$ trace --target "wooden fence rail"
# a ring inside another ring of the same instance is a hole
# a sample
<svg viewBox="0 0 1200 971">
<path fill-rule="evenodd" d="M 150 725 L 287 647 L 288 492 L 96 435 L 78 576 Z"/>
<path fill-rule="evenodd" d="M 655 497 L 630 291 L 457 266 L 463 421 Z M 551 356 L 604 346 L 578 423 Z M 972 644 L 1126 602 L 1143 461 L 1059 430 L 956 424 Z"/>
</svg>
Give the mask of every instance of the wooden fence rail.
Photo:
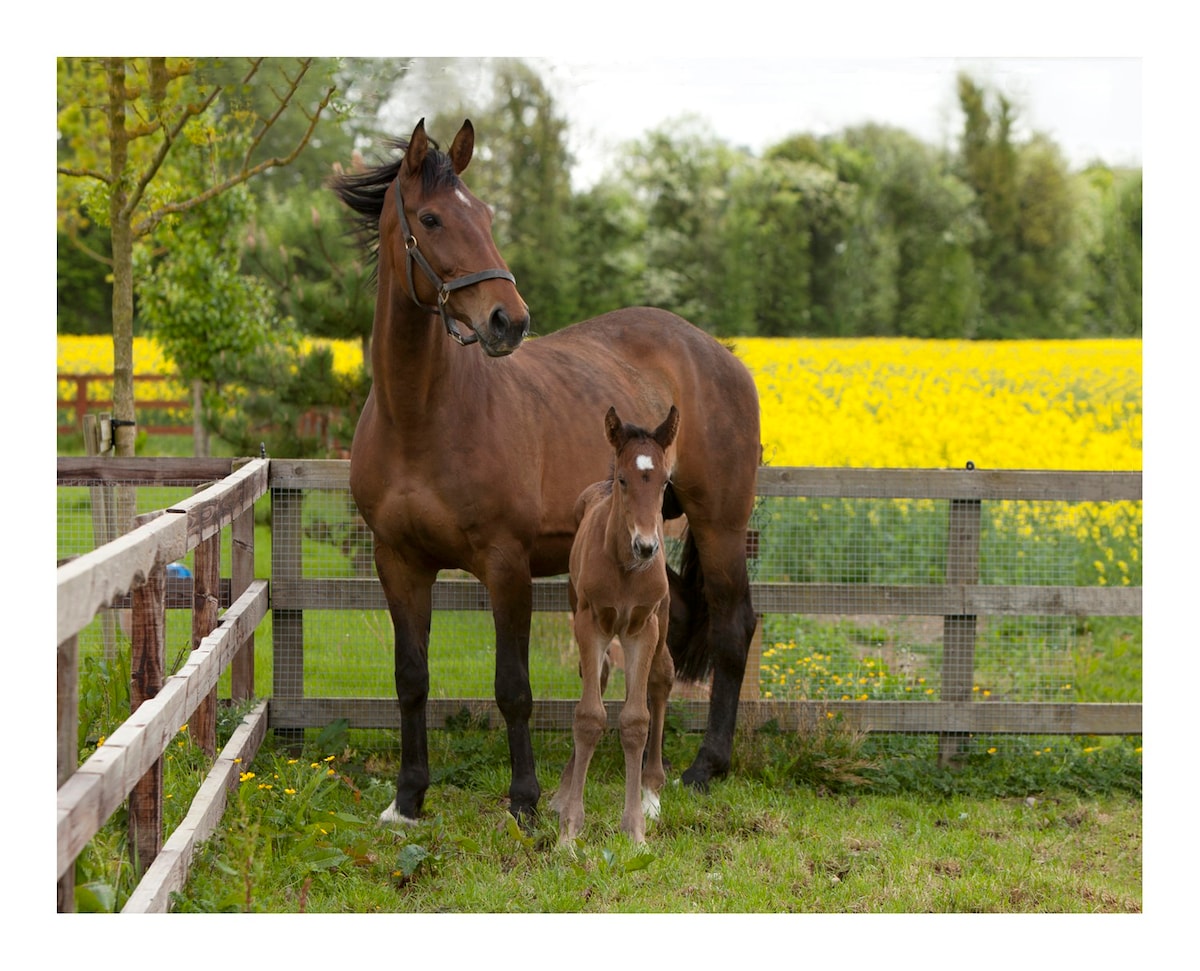
<svg viewBox="0 0 1200 971">
<path fill-rule="evenodd" d="M 199 744 L 215 757 L 215 686 L 223 670 L 233 667 L 234 698 L 253 694 L 253 632 L 268 610 L 268 581 L 253 579 L 253 504 L 267 489 L 268 461 L 250 460 L 230 473 L 231 463 L 225 459 L 222 480 L 174 506 L 142 517 L 132 532 L 59 566 L 57 575 L 58 701 L 58 910 L 73 910 L 73 863 L 81 851 L 122 803 L 129 801 L 130 843 L 141 883 L 125 909 L 164 909 L 171 889 L 178 889 L 195 843 L 207 835 L 219 817 L 234 758 L 252 758 L 266 729 L 266 704 L 257 706 L 222 754 L 172 845 L 170 859 L 155 868 L 162 846 L 162 756 L 182 724 L 189 723 Z M 132 609 L 131 715 L 82 766 L 76 767 L 78 634 L 100 611 L 126 601 Z M 193 588 L 193 650 L 180 672 L 164 679 L 166 566 L 194 549 L 197 569 Z M 218 620 L 220 535 L 230 525 L 234 548 L 230 595 L 236 599 Z M 88 460 L 78 465 L 98 465 L 110 481 L 130 482 L 133 462 Z M 70 484 L 72 479 L 59 460 L 59 483 Z"/>
<path fill-rule="evenodd" d="M 772 701 L 744 691 L 739 706 L 739 724 L 758 726 L 772 721 L 787 729 L 800 728 L 829 712 L 840 713 L 846 725 L 872 732 L 939 733 L 943 759 L 954 758 L 964 733 L 1063 734 L 1141 734 L 1142 704 L 1006 702 L 971 703 L 976 621 L 980 616 L 1141 616 L 1141 587 L 1109 587 L 990 585 L 977 583 L 982 501 L 991 500 L 1116 502 L 1142 499 L 1141 473 L 986 470 L 917 470 L 762 467 L 758 477 L 758 495 L 821 498 L 948 500 L 950 505 L 944 584 L 902 586 L 858 583 L 753 583 L 752 595 L 757 613 L 843 615 L 852 604 L 854 613 L 943 617 L 942 695 L 939 701 L 905 702 L 860 701 L 834 702 Z M 270 470 L 273 513 L 272 617 L 275 682 L 272 689 L 271 726 L 286 729 L 322 726 L 344 717 L 355 728 L 393 728 L 399 721 L 398 705 L 392 698 L 308 698 L 293 673 L 304 670 L 304 612 L 310 610 L 383 610 L 386 606 L 378 580 L 304 577 L 300 510 L 305 490 L 347 490 L 348 461 L 275 459 Z M 434 586 L 434 609 L 490 611 L 488 592 L 474 579 L 440 579 Z M 501 715 L 493 700 L 477 699 L 430 699 L 429 723 L 435 726 L 464 708 L 496 725 Z M 574 701 L 538 698 L 534 707 L 539 726 L 570 730 Z M 533 603 L 534 611 L 567 611 L 566 580 L 535 581 Z M 707 716 L 706 701 L 673 702 L 684 730 L 703 730 Z M 621 703 L 608 701 L 610 725 L 615 725 Z"/>
</svg>

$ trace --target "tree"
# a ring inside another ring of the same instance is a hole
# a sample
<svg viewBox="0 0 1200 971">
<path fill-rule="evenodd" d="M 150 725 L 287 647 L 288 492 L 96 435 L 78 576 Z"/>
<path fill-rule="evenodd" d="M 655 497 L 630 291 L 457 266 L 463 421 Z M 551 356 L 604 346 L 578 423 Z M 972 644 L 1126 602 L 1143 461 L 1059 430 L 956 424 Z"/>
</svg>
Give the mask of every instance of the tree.
<svg viewBox="0 0 1200 971">
<path fill-rule="evenodd" d="M 271 169 L 290 164 L 307 144 L 336 87 L 328 85 L 315 103 L 305 103 L 296 97 L 312 66 L 312 60 L 286 62 L 253 58 L 235 72 L 230 64 L 160 57 L 152 58 L 62 58 L 58 59 L 59 219 L 70 239 L 82 242 L 79 230 L 93 222 L 108 230 L 111 256 L 90 248 L 88 252 L 112 268 L 115 452 L 120 457 L 134 453 L 134 419 L 132 349 L 134 313 L 134 248 L 137 241 L 149 239 L 162 223 L 177 220 L 195 207 Z M 281 119 L 296 110 L 307 119 L 297 141 L 282 155 L 266 154 L 263 143 Z M 176 178 L 172 165 L 178 155 L 195 152 L 205 161 L 206 180 L 201 187 Z M 255 112 L 247 93 L 261 86 L 270 91 L 271 111 Z M 242 142 L 236 154 L 227 150 L 230 141 Z"/>
<path fill-rule="evenodd" d="M 997 95 L 995 112 L 988 110 L 985 90 L 964 74 L 958 77 L 959 100 L 965 119 L 960 155 L 963 178 L 974 190 L 985 231 L 977 237 L 974 252 L 981 282 L 981 313 L 974 337 L 1007 338 L 1069 335 L 1079 324 L 1083 307 L 1073 295 L 1081 285 L 1082 256 L 1068 170 L 1060 152 L 1048 139 L 1037 135 L 1022 147 L 1014 139 L 1017 111 L 1005 96 Z"/>
</svg>

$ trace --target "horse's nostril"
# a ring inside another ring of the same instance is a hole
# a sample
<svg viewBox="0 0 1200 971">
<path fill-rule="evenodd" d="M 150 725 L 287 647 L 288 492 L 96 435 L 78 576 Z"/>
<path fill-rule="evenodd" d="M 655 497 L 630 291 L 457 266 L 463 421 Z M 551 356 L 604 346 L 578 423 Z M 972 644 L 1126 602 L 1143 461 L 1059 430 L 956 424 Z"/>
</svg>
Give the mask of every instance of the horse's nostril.
<svg viewBox="0 0 1200 971">
<path fill-rule="evenodd" d="M 635 540 L 633 544 L 635 555 L 642 560 L 647 560 L 653 557 L 657 551 L 659 544 L 655 541 L 645 541 L 639 538 Z"/>
</svg>

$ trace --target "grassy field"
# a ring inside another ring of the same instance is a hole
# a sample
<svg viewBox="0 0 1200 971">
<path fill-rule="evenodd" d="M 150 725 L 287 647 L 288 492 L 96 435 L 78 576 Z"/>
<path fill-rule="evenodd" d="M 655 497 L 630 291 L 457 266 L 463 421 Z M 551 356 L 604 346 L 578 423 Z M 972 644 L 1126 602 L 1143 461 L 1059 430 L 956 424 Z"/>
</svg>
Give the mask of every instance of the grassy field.
<svg viewBox="0 0 1200 971">
<path fill-rule="evenodd" d="M 1079 738 L 971 739 L 966 765 L 956 774 L 938 769 L 930 738 L 850 737 L 833 722 L 808 735 L 744 732 L 736 742 L 734 773 L 702 795 L 671 784 L 645 850 L 636 849 L 617 831 L 622 773 L 616 737 L 606 737 L 589 775 L 585 838 L 572 850 L 557 848 L 552 814 L 525 833 L 513 827 L 504 806 L 509 762 L 502 731 L 462 722 L 430 736 L 433 781 L 422 825 L 398 832 L 379 829 L 373 820 L 391 798 L 398 754 L 394 733 L 309 731 L 299 751 L 268 746 L 246 772 L 220 834 L 207 845 L 174 909 L 191 912 L 480 912 L 1128 913 L 1142 911 L 1142 740 Z M 802 342 L 780 359 L 776 343 L 739 343 L 759 385 L 770 464 L 956 466 L 1120 469 L 1141 467 L 1140 342 L 1094 342 L 1063 347 L 987 345 L 939 347 L 936 342 Z M 762 503 L 755 520 L 767 537 L 755 579 L 936 583 L 945 547 L 936 503 Z M 760 688 L 764 697 L 825 699 L 938 697 L 939 631 L 882 625 L 878 619 L 769 616 L 764 632 Z M 975 677 L 979 699 L 1142 701 L 1141 618 L 1109 618 L 1021 626 L 1023 618 L 981 627 Z M 1142 585 L 1142 504 L 991 504 L 985 510 L 982 582 Z M 390 696 L 390 629 L 384 613 L 330 612 L 310 624 L 305 693 Z M 486 614 L 439 615 L 431 659 L 431 684 L 444 697 L 490 696 L 492 673 Z M 81 754 L 85 757 L 128 713 L 128 659 L 85 643 L 81 668 Z M 79 859 L 80 909 L 117 910 L 133 887 L 120 813 Z M 206 768 L 183 733 L 166 759 L 168 830 L 178 823 Z M 571 646 L 552 616 L 540 618 L 534 682 L 576 684 Z M 85 490 L 60 490 L 59 557 L 88 547 Z M 545 804 L 570 747 L 565 733 L 538 732 L 534 738 Z M 671 729 L 666 746 L 675 779 L 699 746 L 699 736 Z M 190 620 L 184 611 L 168 619 L 168 664 L 185 654 Z M 258 692 L 271 694 L 270 618 L 258 635 Z M 270 576 L 270 529 L 265 509 L 256 528 L 256 575 Z M 305 561 L 332 563 L 322 575 L 352 575 L 353 564 L 328 561 L 328 550 L 309 538 Z M 189 438 L 143 441 L 139 454 L 190 454 Z M 139 490 L 139 509 L 163 505 L 153 490 Z"/>
<path fill-rule="evenodd" d="M 396 752 L 370 733 L 311 733 L 303 750 L 266 749 L 244 775 L 220 834 L 207 844 L 174 908 L 178 912 L 487 913 L 1132 913 L 1141 911 L 1141 752 L 1131 743 L 1090 750 L 1067 739 L 1013 761 L 979 756 L 956 774 L 934 769 L 920 741 L 906 755 L 878 753 L 869 741 L 831 727 L 809 736 L 763 732 L 738 736 L 733 774 L 702 795 L 670 782 L 645 846 L 637 847 L 618 831 L 623 770 L 616 736 L 606 735 L 589 776 L 585 833 L 572 847 L 559 847 L 553 814 L 546 815 L 527 833 L 516 827 L 499 795 L 507 784 L 503 734 L 466 723 L 430 738 L 435 774 L 424 823 L 399 830 L 382 829 L 373 820 L 390 798 Z M 552 792 L 571 743 L 561 733 L 535 737 L 544 792 Z M 678 764 L 693 755 L 698 738 L 673 732 L 666 752 Z"/>
</svg>

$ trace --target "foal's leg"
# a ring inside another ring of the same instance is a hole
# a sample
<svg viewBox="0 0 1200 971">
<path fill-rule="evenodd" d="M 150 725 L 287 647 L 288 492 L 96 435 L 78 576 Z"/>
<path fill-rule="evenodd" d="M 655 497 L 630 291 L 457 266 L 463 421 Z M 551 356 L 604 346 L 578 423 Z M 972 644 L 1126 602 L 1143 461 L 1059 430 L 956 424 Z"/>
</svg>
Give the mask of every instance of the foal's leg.
<svg viewBox="0 0 1200 971">
<path fill-rule="evenodd" d="M 581 699 L 575 710 L 573 724 L 573 752 L 562 776 L 559 790 L 550 802 L 560 815 L 560 844 L 568 844 L 577 837 L 582 828 L 584 817 L 583 792 L 589 765 L 607 721 L 600 688 L 600 673 L 607 639 L 597 631 L 590 610 L 584 607 L 574 615 L 574 629 L 580 651 L 582 684 Z"/>
<path fill-rule="evenodd" d="M 662 744 L 667 705 L 674 679 L 674 667 L 666 642 L 666 632 L 668 611 L 665 602 L 659 613 L 659 638 L 649 673 L 648 692 L 648 704 L 650 719 L 646 756 L 641 776 L 643 812 L 650 818 L 658 818 L 660 805 L 659 794 L 665 780 Z"/>
<path fill-rule="evenodd" d="M 645 824 L 641 793 L 642 764 L 649 732 L 650 716 L 647 704 L 647 686 L 658 634 L 659 623 L 656 617 L 651 617 L 636 638 L 621 638 L 625 656 L 626 696 L 619 719 L 620 737 L 625 759 L 625 795 L 621 829 L 637 843 L 645 842 Z"/>
<path fill-rule="evenodd" d="M 376 563 L 395 631 L 394 666 L 396 691 L 401 714 L 401 768 L 398 775 L 395 800 L 380 816 L 380 822 L 415 822 L 420 815 L 424 797 L 429 781 L 425 709 L 429 683 L 427 654 L 432 606 L 431 593 L 434 575 L 413 567 L 388 547 L 377 544 L 375 551 Z"/>
</svg>

